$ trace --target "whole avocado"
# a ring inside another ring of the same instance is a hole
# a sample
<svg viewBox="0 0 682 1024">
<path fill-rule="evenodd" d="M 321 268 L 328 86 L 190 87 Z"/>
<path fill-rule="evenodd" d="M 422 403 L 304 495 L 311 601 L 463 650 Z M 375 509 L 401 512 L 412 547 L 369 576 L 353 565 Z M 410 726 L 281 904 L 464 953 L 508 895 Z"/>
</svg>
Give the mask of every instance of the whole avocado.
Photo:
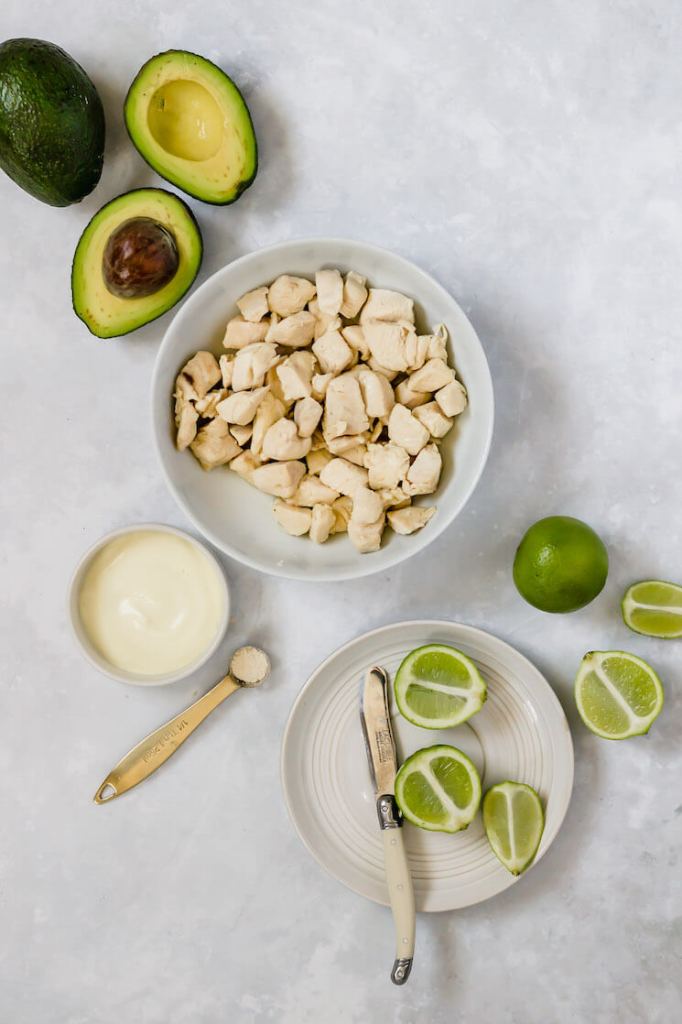
<svg viewBox="0 0 682 1024">
<path fill-rule="evenodd" d="M 81 66 L 57 45 L 37 39 L 17 38 L 0 44 L 0 167 L 23 189 L 38 199 L 53 206 L 62 207 L 81 201 L 98 183 L 102 170 L 105 135 L 104 111 L 97 90 Z"/>
</svg>

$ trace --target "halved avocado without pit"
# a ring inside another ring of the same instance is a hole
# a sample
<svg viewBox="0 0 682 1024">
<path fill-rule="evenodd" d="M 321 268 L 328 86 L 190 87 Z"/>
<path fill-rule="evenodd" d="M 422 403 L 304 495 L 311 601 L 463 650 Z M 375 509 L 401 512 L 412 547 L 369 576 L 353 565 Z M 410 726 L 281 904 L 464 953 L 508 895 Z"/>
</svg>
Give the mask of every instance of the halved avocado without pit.
<svg viewBox="0 0 682 1024">
<path fill-rule="evenodd" d="M 207 59 L 187 51 L 171 50 L 156 55 L 144 64 L 131 85 L 124 106 L 125 121 L 131 140 L 143 157 L 157 173 L 193 197 L 211 204 L 224 205 L 234 202 L 253 181 L 257 171 L 257 143 L 249 110 L 238 88 L 225 72 Z"/>
<path fill-rule="evenodd" d="M 190 209 L 179 197 L 163 189 L 145 188 L 125 193 L 112 200 L 96 213 L 82 234 L 75 252 L 72 268 L 72 299 L 75 313 L 98 338 L 109 338 L 126 334 L 159 317 L 177 303 L 192 285 L 200 267 L 203 251 L 201 233 Z"/>
</svg>

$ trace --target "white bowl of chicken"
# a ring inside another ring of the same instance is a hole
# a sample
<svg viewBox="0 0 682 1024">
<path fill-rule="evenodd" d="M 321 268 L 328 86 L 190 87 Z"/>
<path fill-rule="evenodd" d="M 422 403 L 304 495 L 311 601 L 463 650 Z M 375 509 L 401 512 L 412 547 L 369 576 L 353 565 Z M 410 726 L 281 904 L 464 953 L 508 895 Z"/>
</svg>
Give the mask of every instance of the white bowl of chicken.
<svg viewBox="0 0 682 1024">
<path fill-rule="evenodd" d="M 284 577 L 320 581 L 351 579 L 390 568 L 424 548 L 447 528 L 468 501 L 484 468 L 492 437 L 494 402 L 490 373 L 480 340 L 458 304 L 434 279 L 404 258 L 365 243 L 339 239 L 316 239 L 282 243 L 240 258 L 213 275 L 189 299 L 171 323 L 158 354 L 152 385 L 153 428 L 163 473 L 180 507 L 207 539 L 226 554 L 258 570 Z"/>
</svg>

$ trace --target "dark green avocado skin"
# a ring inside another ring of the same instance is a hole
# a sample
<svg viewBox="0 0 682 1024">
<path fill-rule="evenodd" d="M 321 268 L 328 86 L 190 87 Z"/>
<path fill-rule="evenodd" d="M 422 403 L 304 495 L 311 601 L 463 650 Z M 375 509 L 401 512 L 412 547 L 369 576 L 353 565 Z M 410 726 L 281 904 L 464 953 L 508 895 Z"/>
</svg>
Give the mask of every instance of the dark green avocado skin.
<svg viewBox="0 0 682 1024">
<path fill-rule="evenodd" d="M 57 45 L 37 39 L 18 38 L 9 40 L 0 45 L 0 167 L 22 188 L 36 198 L 52 206 L 62 207 L 81 201 L 98 183 L 102 170 L 105 136 L 105 121 L 102 103 L 95 87 L 81 66 Z"/>
</svg>

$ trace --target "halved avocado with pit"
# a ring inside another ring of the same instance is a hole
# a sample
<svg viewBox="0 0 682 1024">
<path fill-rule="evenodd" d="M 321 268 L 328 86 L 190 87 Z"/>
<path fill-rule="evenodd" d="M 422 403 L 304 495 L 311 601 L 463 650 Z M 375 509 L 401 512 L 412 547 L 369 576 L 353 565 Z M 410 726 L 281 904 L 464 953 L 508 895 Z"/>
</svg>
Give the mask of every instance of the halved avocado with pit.
<svg viewBox="0 0 682 1024">
<path fill-rule="evenodd" d="M 161 316 L 181 299 L 193 283 L 201 264 L 203 248 L 200 230 L 189 207 L 177 196 L 162 189 L 144 188 L 122 194 L 104 206 L 92 219 L 81 236 L 74 256 L 71 279 L 73 307 L 76 314 L 96 337 L 109 338 L 126 334 Z"/>
<path fill-rule="evenodd" d="M 250 113 L 238 88 L 225 72 L 207 59 L 186 51 L 171 50 L 158 54 L 145 63 L 132 83 L 125 101 L 124 116 L 130 138 L 140 153 L 156 172 L 188 194 L 207 203 L 225 205 L 234 202 L 253 181 L 257 171 L 257 144 Z"/>
</svg>

